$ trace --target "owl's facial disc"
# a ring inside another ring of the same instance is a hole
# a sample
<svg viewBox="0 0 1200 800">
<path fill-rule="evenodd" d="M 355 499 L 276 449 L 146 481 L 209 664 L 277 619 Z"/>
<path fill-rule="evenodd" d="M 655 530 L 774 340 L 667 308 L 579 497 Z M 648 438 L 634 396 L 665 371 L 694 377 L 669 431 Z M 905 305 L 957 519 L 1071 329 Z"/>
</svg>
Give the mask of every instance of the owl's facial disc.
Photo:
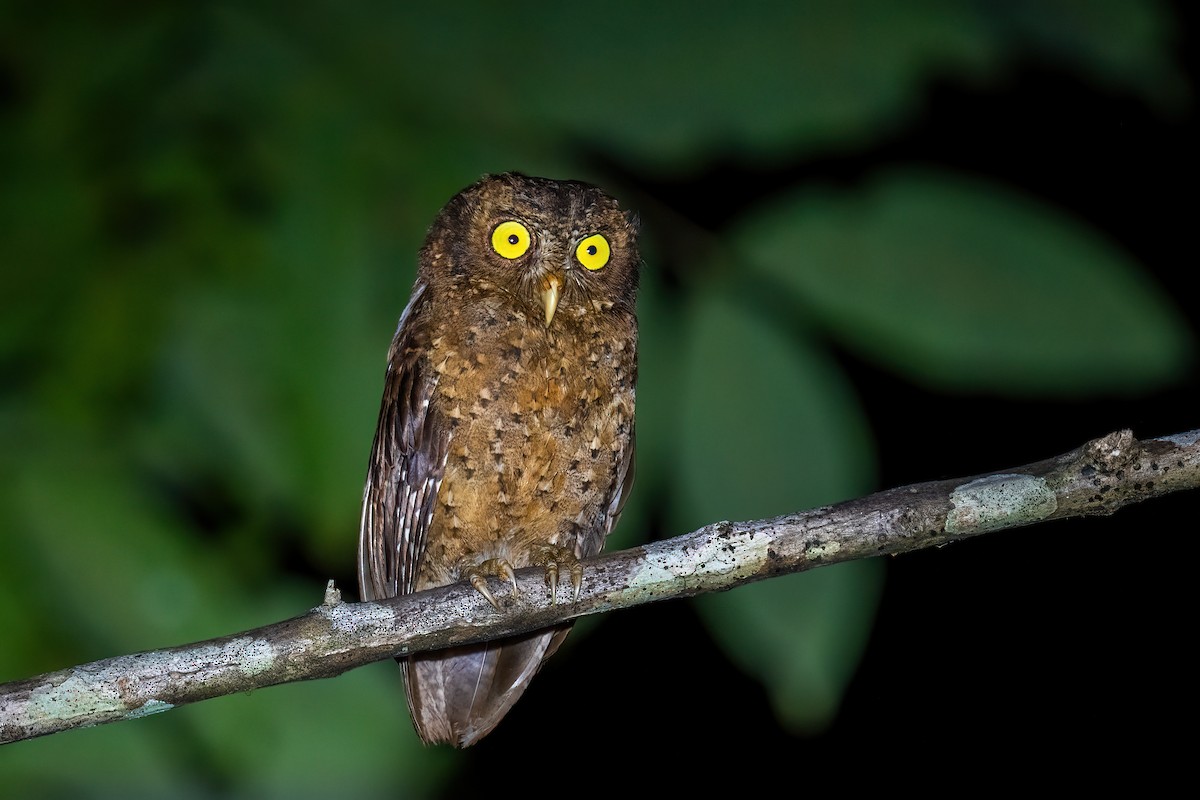
<svg viewBox="0 0 1200 800">
<path fill-rule="evenodd" d="M 563 277 L 552 272 L 545 275 L 540 282 L 540 295 L 545 311 L 545 321 L 549 328 L 558 305 L 563 285 Z"/>
</svg>

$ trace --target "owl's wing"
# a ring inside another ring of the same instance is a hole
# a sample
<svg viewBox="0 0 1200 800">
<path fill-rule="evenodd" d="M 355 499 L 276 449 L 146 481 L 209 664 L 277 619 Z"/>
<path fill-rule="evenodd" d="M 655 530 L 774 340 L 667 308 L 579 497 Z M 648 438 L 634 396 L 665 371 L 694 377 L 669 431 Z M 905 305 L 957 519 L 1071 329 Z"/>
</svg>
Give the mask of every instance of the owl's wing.
<svg viewBox="0 0 1200 800">
<path fill-rule="evenodd" d="M 419 284 L 402 316 L 390 352 L 381 408 L 364 490 L 360 528 L 358 577 L 362 600 L 381 599 L 412 591 L 425 545 L 435 499 L 443 477 L 448 449 L 448 432 L 431 411 L 429 402 L 437 377 L 422 358 L 426 344 L 416 339 L 413 310 L 425 291 Z"/>
</svg>

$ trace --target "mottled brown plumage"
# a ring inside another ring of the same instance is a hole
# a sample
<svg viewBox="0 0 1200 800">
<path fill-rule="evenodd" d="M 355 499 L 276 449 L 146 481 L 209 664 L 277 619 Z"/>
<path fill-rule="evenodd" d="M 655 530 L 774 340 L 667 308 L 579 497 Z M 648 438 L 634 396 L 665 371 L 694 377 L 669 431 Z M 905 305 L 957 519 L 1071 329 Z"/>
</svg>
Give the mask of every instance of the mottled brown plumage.
<svg viewBox="0 0 1200 800">
<path fill-rule="evenodd" d="M 577 559 L 597 554 L 616 522 L 633 480 L 637 328 L 635 310 L 639 263 L 636 222 L 600 189 L 583 183 L 554 181 L 511 174 L 487 176 L 451 199 L 433 222 L 421 251 L 418 277 L 389 352 L 383 400 L 366 482 L 359 547 L 359 580 L 362 599 L 378 599 L 468 579 L 492 602 L 515 588 L 511 570 L 534 565 L 544 566 L 551 588 L 568 575 L 577 592 L 581 573 Z M 570 629 L 567 625 L 519 637 L 400 659 L 413 724 L 423 741 L 468 746 L 492 730 Z"/>
</svg>

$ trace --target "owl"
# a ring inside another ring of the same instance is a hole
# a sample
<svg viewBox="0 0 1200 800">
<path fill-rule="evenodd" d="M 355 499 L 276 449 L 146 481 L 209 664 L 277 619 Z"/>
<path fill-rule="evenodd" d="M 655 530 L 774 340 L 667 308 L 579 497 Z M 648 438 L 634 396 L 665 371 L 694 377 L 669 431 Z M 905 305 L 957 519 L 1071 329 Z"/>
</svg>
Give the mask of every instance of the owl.
<svg viewBox="0 0 1200 800">
<path fill-rule="evenodd" d="M 634 478 L 637 324 L 635 306 L 640 266 L 637 220 L 606 193 L 589 184 L 508 174 L 488 175 L 454 196 L 436 216 L 420 252 L 418 276 L 389 350 L 382 402 L 363 497 L 358 573 L 361 597 L 369 601 L 467 580 L 496 607 L 501 592 L 517 592 L 514 570 L 535 565 L 545 570 L 548 603 L 577 597 L 582 579 L 580 559 L 597 554 L 619 518 Z M 496 727 L 570 630 L 570 623 L 526 635 L 399 658 L 413 725 L 423 742 L 470 746 Z"/>
</svg>

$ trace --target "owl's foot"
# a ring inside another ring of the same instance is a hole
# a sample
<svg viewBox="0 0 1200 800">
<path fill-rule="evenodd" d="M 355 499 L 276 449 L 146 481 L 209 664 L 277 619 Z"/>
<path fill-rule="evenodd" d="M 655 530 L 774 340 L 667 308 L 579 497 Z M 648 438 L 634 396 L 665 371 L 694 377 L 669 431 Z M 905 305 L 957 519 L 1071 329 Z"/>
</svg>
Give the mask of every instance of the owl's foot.
<svg viewBox="0 0 1200 800">
<path fill-rule="evenodd" d="M 487 586 L 487 576 L 491 576 L 506 580 L 511 584 L 515 596 L 518 592 L 513 566 L 506 559 L 488 559 L 469 569 L 467 573 L 467 578 L 473 587 L 481 594 L 499 611 L 500 605 Z"/>
<path fill-rule="evenodd" d="M 555 545 L 538 546 L 534 551 L 532 561 L 534 565 L 544 567 L 546 582 L 550 589 L 552 605 L 557 603 L 557 588 L 560 570 L 569 570 L 573 589 L 573 600 L 578 600 L 581 590 L 583 571 L 582 564 L 571 549 Z"/>
</svg>

